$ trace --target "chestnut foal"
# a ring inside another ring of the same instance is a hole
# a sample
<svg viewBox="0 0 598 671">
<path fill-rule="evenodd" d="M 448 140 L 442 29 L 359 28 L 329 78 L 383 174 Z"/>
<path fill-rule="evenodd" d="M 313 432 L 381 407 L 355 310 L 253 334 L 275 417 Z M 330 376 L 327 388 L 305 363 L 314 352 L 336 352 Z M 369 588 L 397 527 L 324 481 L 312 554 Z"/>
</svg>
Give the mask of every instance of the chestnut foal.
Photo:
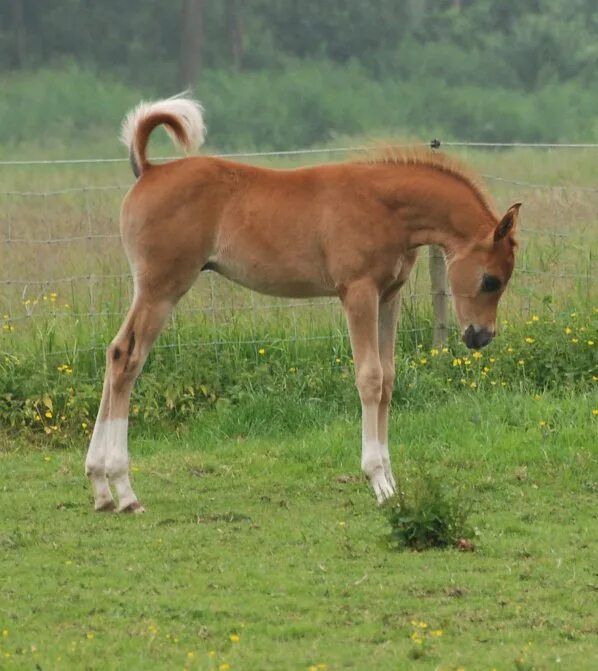
<svg viewBox="0 0 598 671">
<path fill-rule="evenodd" d="M 190 151 L 202 142 L 205 132 L 200 104 L 183 96 L 139 105 L 124 119 L 122 139 L 129 149 L 132 167 L 138 180 L 125 197 L 121 213 L 121 235 L 134 280 L 134 297 L 127 317 L 108 349 L 102 399 L 86 461 L 86 473 L 93 485 L 96 511 L 116 509 L 110 485 L 118 495 L 118 511 L 144 511 L 131 487 L 128 471 L 127 430 L 131 390 L 152 346 L 178 300 L 188 291 L 202 270 L 210 269 L 250 289 L 276 296 L 294 297 L 339 296 L 346 313 L 362 410 L 362 467 L 380 503 L 396 491 L 388 451 L 388 411 L 394 380 L 394 344 L 399 311 L 399 290 L 407 279 L 420 246 L 435 244 L 444 249 L 456 312 L 466 346 L 477 349 L 486 346 L 494 336 L 497 305 L 513 270 L 515 244 L 513 233 L 520 204 L 513 205 L 500 219 L 473 176 L 463 167 L 440 154 L 415 149 L 383 154 L 357 161 L 290 170 L 272 170 L 212 157 L 192 157 L 152 166 L 145 151 L 151 131 L 162 124 L 181 147 Z"/>
</svg>

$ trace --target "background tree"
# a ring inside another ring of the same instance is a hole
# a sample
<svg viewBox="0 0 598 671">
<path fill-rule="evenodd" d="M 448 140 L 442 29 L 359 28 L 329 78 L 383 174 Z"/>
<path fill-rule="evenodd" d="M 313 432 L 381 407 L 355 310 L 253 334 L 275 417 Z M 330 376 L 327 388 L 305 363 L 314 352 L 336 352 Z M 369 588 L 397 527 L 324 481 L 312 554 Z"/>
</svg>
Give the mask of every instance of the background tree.
<svg viewBox="0 0 598 671">
<path fill-rule="evenodd" d="M 181 83 L 184 88 L 192 86 L 198 81 L 202 63 L 202 49 L 204 36 L 203 21 L 203 0 L 183 0 L 181 14 L 181 39 L 180 62 L 180 77 Z"/>
</svg>

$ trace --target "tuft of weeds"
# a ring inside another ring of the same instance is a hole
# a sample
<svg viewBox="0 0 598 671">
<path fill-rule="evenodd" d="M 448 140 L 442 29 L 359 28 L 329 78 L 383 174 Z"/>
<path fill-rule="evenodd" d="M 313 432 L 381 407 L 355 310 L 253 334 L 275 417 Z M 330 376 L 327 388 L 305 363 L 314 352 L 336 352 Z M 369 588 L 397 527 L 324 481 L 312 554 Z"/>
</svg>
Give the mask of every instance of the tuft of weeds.
<svg viewBox="0 0 598 671">
<path fill-rule="evenodd" d="M 460 549 L 472 549 L 473 547 L 467 539 L 473 535 L 473 530 L 467 522 L 472 507 L 461 489 L 452 487 L 437 476 L 427 473 L 421 473 L 413 483 L 411 491 L 407 492 L 399 485 L 397 494 L 382 506 L 382 511 L 390 525 L 391 529 L 387 539 L 392 547 L 398 549 L 413 549 L 419 551 L 434 548 L 456 547 Z"/>
</svg>

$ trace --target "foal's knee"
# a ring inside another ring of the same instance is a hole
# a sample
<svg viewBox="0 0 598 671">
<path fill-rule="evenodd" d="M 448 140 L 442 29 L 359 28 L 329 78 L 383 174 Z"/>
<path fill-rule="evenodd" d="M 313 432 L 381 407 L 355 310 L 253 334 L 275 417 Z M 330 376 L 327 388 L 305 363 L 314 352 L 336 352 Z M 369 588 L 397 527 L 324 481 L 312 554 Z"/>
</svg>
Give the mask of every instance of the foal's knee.
<svg viewBox="0 0 598 671">
<path fill-rule="evenodd" d="M 366 404 L 374 403 L 378 404 L 382 398 L 383 388 L 383 374 L 381 366 L 372 365 L 362 368 L 358 373 L 356 379 L 356 383 L 362 402 Z"/>
<path fill-rule="evenodd" d="M 394 387 L 395 377 L 394 367 L 392 370 L 386 368 L 383 372 L 383 377 L 381 399 L 381 405 L 389 405 L 391 400 Z"/>
</svg>

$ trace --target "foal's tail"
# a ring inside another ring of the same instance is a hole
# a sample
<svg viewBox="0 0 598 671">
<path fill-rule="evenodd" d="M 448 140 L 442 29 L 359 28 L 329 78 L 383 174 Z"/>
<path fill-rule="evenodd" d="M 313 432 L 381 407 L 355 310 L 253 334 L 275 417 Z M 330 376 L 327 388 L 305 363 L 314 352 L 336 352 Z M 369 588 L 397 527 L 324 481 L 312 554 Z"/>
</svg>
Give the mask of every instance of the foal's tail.
<svg viewBox="0 0 598 671">
<path fill-rule="evenodd" d="M 120 138 L 123 143 L 128 147 L 131 164 L 135 176 L 139 177 L 150 165 L 146 155 L 147 144 L 151 133 L 157 125 L 164 125 L 167 132 L 178 145 L 186 151 L 190 151 L 200 146 L 204 141 L 206 130 L 202 115 L 203 109 L 199 102 L 189 97 L 186 92 L 167 99 L 153 102 L 142 102 L 129 112 L 123 121 Z"/>
</svg>

